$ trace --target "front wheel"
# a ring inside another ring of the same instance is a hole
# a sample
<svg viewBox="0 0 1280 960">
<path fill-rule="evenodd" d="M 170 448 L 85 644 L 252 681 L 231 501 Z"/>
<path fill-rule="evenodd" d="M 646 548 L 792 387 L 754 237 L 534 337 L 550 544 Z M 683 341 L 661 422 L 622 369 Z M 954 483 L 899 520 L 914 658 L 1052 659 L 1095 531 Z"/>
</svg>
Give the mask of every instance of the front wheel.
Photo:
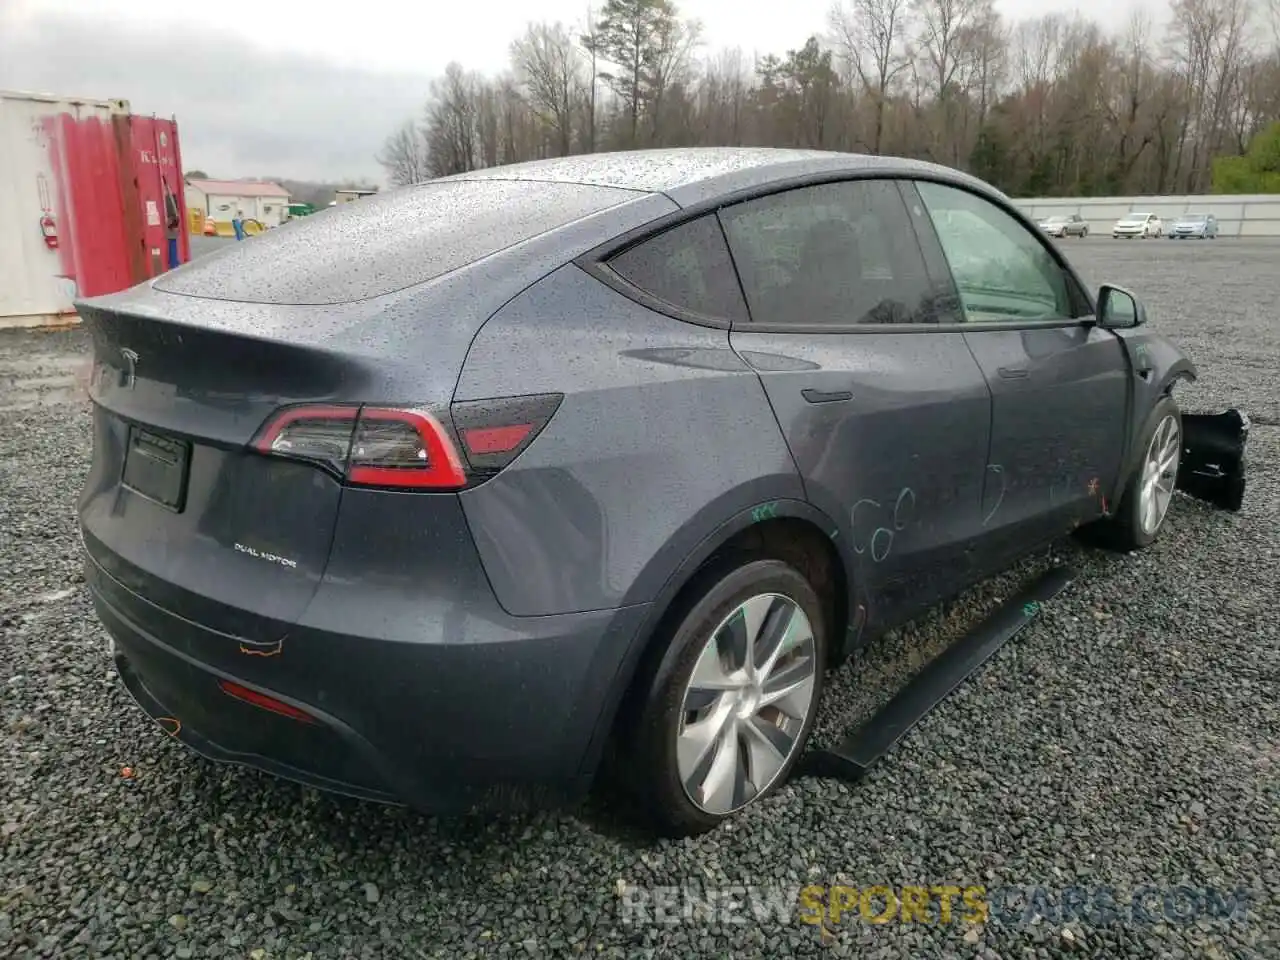
<svg viewBox="0 0 1280 960">
<path fill-rule="evenodd" d="M 1113 515 L 1102 522 L 1099 529 L 1103 545 L 1124 552 L 1143 548 L 1155 541 L 1163 527 L 1173 497 L 1182 448 L 1182 432 L 1180 411 L 1171 397 L 1165 395 L 1154 407 L 1139 438 L 1138 450 L 1142 451 L 1140 459 L 1134 466 L 1118 508 Z"/>
<path fill-rule="evenodd" d="M 709 578 L 699 596 L 672 630 L 665 655 L 647 685 L 632 726 L 626 777 L 640 807 L 648 812 L 658 832 L 673 837 L 703 833 L 781 786 L 808 741 L 822 692 L 826 645 L 822 603 L 805 577 L 790 565 L 774 558 L 745 561 Z"/>
</svg>

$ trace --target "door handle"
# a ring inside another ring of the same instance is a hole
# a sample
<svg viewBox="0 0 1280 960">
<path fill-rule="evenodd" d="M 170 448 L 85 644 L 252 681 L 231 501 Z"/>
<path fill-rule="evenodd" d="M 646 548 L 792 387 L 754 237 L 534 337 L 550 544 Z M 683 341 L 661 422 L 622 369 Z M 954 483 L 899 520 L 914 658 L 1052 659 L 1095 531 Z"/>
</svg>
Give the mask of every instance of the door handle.
<svg viewBox="0 0 1280 960">
<path fill-rule="evenodd" d="M 803 388 L 802 393 L 803 398 L 810 403 L 824 403 L 846 401 L 851 400 L 853 396 L 851 392 L 846 390 L 824 391 L 811 388 Z"/>
<path fill-rule="evenodd" d="M 1029 375 L 1027 368 L 1021 367 L 1006 367 L 998 367 L 998 373 L 1001 378 L 1008 379 L 1018 379 L 1025 378 Z"/>
</svg>

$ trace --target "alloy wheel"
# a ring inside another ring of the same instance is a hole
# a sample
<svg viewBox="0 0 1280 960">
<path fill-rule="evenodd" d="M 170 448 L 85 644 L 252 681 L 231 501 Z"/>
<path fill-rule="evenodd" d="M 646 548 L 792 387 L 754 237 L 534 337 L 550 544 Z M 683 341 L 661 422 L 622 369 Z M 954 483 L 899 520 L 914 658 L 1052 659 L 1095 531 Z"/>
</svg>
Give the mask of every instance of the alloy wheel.
<svg viewBox="0 0 1280 960">
<path fill-rule="evenodd" d="M 717 816 L 732 813 L 770 789 L 800 746 L 801 737 L 815 703 L 816 647 L 810 620 L 794 599 L 769 592 L 749 598 L 732 611 L 713 632 L 697 660 L 682 701 L 682 717 L 675 743 L 679 777 L 689 800 L 703 812 Z"/>
<path fill-rule="evenodd" d="M 1154 432 L 1146 454 L 1140 479 L 1139 496 L 1139 521 L 1144 532 L 1149 536 L 1154 534 L 1162 524 L 1173 496 L 1181 451 L 1180 429 L 1176 417 L 1166 414 Z"/>
</svg>

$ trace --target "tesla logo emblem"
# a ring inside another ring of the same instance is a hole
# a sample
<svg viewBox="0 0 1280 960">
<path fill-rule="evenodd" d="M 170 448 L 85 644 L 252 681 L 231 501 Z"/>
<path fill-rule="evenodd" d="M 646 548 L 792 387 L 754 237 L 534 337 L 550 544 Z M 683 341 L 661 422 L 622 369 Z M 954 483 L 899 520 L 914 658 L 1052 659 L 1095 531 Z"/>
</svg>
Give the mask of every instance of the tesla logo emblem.
<svg viewBox="0 0 1280 960">
<path fill-rule="evenodd" d="M 121 386 L 132 391 L 136 382 L 136 365 L 139 359 L 138 354 L 132 350 L 127 348 L 123 348 L 119 351 L 125 363 L 124 376 Z"/>
</svg>

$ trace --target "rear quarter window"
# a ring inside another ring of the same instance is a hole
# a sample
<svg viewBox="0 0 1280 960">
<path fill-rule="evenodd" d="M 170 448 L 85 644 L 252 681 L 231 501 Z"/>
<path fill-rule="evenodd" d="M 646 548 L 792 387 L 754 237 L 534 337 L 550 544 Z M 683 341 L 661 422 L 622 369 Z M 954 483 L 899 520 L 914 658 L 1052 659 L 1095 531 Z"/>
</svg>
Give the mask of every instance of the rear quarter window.
<svg viewBox="0 0 1280 960">
<path fill-rule="evenodd" d="M 498 251 L 636 197 L 635 192 L 570 183 L 488 180 L 431 182 L 372 196 L 272 229 L 248 241 L 229 244 L 228 249 L 201 257 L 155 281 L 155 289 L 170 293 L 240 302 L 298 305 L 336 304 L 374 298 L 423 283 Z"/>
<path fill-rule="evenodd" d="M 628 283 L 652 297 L 683 311 L 730 321 L 743 321 L 747 319 L 746 307 L 723 234 L 714 215 L 706 215 L 673 227 L 626 250 L 609 261 L 609 268 Z"/>
</svg>

